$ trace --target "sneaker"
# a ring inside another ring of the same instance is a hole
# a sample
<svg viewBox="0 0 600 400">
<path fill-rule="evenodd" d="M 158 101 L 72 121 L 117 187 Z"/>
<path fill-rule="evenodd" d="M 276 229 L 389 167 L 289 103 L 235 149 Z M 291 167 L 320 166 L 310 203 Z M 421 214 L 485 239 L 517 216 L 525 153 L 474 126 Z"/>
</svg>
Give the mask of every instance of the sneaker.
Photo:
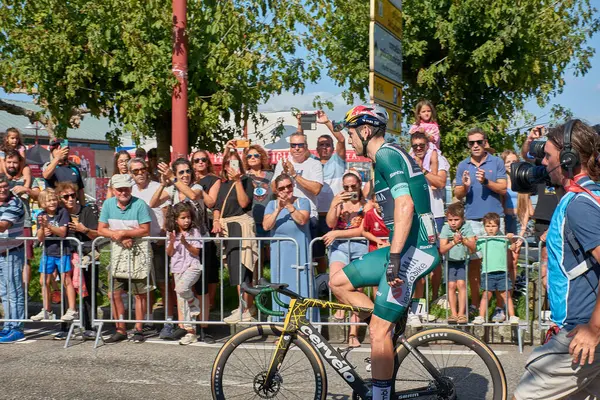
<svg viewBox="0 0 600 400">
<path fill-rule="evenodd" d="M 148 324 L 144 324 L 142 329 L 141 331 L 146 338 L 151 337 L 157 335 L 158 332 L 154 326 Z M 136 330 L 135 329 L 133 333 L 135 333 Z"/>
<path fill-rule="evenodd" d="M 69 322 L 79 318 L 79 314 L 77 311 L 70 309 L 68 309 L 66 313 L 61 317 L 61 320 L 64 321 Z"/>
<path fill-rule="evenodd" d="M 505 321 L 506 319 L 506 317 L 503 310 L 499 308 L 496 308 L 496 310 L 492 318 L 492 321 L 496 323 L 501 323 Z"/>
<path fill-rule="evenodd" d="M 478 316 L 474 318 L 473 323 L 473 324 L 480 325 L 484 323 L 485 323 L 485 319 L 483 317 L 479 316 Z"/>
<path fill-rule="evenodd" d="M 23 332 L 19 330 L 11 330 L 4 336 L 0 337 L 0 343 L 5 344 L 20 342 L 25 340 L 25 336 Z"/>
<path fill-rule="evenodd" d="M 199 341 L 208 344 L 213 344 L 216 342 L 213 336 L 209 334 L 205 333 L 201 333 Z"/>
<path fill-rule="evenodd" d="M 228 317 L 224 318 L 224 322 L 228 324 L 233 324 L 241 322 L 249 322 L 256 321 L 255 319 L 249 310 L 247 310 L 242 313 L 241 318 L 239 312 L 235 314 L 233 314 Z"/>
<path fill-rule="evenodd" d="M 414 328 L 418 328 L 422 327 L 422 324 L 420 319 L 418 315 L 411 313 L 409 313 L 407 321 L 407 325 L 412 327 Z"/>
<path fill-rule="evenodd" d="M 108 338 L 104 340 L 104 343 L 107 344 L 111 344 L 127 340 L 127 335 L 118 331 L 116 332 Z"/>
<path fill-rule="evenodd" d="M 184 337 L 187 333 L 187 332 L 185 329 L 178 327 L 173 331 L 172 336 L 173 340 L 178 340 Z"/>
<path fill-rule="evenodd" d="M 198 341 L 197 336 L 196 334 L 192 333 L 187 333 L 184 337 L 179 340 L 179 344 L 182 345 L 188 345 L 194 343 Z"/>
<path fill-rule="evenodd" d="M 61 331 L 54 335 L 54 340 L 66 340 L 68 335 L 68 332 Z"/>
<path fill-rule="evenodd" d="M 132 338 L 133 343 L 139 344 L 144 342 L 146 339 L 146 338 L 143 331 L 140 331 L 136 330 L 133 335 Z"/>
<path fill-rule="evenodd" d="M 422 314 L 420 317 L 421 319 L 426 321 L 429 322 L 434 322 L 437 320 L 437 316 L 436 316 L 432 314 Z"/>
<path fill-rule="evenodd" d="M 469 307 L 469 316 L 472 318 L 474 318 L 479 315 L 479 308 L 476 306 L 472 304 Z"/>
<path fill-rule="evenodd" d="M 29 318 L 33 321 L 49 320 L 53 320 L 55 319 L 55 315 L 52 311 L 48 311 L 44 309 L 42 309 L 39 313 Z"/>
<path fill-rule="evenodd" d="M 4 337 L 4 336 L 8 335 L 11 330 L 12 329 L 7 328 L 3 328 L 0 332 L 0 337 Z"/>
<path fill-rule="evenodd" d="M 512 324 L 518 325 L 520 321 L 519 317 L 515 316 L 511 316 L 509 319 L 509 323 Z"/>
<path fill-rule="evenodd" d="M 230 315 L 239 314 L 240 310 L 239 306 L 238 308 L 237 308 L 233 310 L 232 310 Z"/>
<path fill-rule="evenodd" d="M 83 332 L 82 337 L 82 338 L 84 341 L 89 340 L 95 340 L 96 336 L 96 332 L 92 330 L 87 330 Z"/>
<path fill-rule="evenodd" d="M 198 299 L 194 298 L 193 302 L 189 305 L 189 310 L 190 318 L 195 319 L 199 316 L 201 312 L 200 307 L 200 303 Z"/>
<path fill-rule="evenodd" d="M 166 340 L 174 340 L 173 335 L 174 328 L 173 324 L 169 323 L 165 324 L 161 330 L 159 335 L 159 339 Z"/>
</svg>

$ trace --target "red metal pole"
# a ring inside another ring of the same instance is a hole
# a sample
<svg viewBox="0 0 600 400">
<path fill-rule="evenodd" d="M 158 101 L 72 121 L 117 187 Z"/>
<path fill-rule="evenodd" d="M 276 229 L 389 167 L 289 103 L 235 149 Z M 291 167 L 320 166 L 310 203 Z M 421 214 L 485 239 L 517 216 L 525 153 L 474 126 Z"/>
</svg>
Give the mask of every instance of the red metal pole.
<svg viewBox="0 0 600 400">
<path fill-rule="evenodd" d="M 186 17 L 187 11 L 187 0 L 172 0 L 173 15 L 174 43 L 172 59 L 172 70 L 179 83 L 174 87 L 172 99 L 172 146 L 173 148 L 172 159 L 176 159 L 180 156 L 187 156 L 188 148 L 187 91 L 188 76 L 187 43 L 186 27 L 187 23 Z"/>
</svg>

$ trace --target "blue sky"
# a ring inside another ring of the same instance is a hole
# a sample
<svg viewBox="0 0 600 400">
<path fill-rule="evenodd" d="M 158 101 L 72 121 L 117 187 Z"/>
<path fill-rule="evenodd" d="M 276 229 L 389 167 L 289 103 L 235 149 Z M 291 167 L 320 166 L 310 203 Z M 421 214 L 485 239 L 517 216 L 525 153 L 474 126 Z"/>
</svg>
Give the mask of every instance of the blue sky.
<svg viewBox="0 0 600 400">
<path fill-rule="evenodd" d="M 575 116 L 586 120 L 592 124 L 600 124 L 600 34 L 597 34 L 587 43 L 597 50 L 591 62 L 592 67 L 585 76 L 574 77 L 570 68 L 565 76 L 566 84 L 562 93 L 551 100 L 548 106 L 542 109 L 537 106 L 535 100 L 530 100 L 525 109 L 540 118 L 538 122 L 543 123 L 548 122 L 547 114 L 552 105 L 559 104 L 572 110 Z M 312 110 L 312 100 L 318 95 L 333 102 L 335 107 L 333 111 L 327 111 L 331 119 L 342 119 L 349 106 L 341 97 L 342 88 L 338 87 L 330 79 L 326 78 L 315 84 L 308 83 L 304 94 L 300 95 L 294 95 L 287 93 L 274 97 L 259 108 L 262 112 L 275 111 L 289 111 L 293 106 L 303 110 Z M 0 97 L 5 97 L 22 100 L 29 100 L 29 96 L 21 95 L 8 95 L 0 89 Z M 592 6 L 600 10 L 600 0 L 592 0 Z"/>
</svg>

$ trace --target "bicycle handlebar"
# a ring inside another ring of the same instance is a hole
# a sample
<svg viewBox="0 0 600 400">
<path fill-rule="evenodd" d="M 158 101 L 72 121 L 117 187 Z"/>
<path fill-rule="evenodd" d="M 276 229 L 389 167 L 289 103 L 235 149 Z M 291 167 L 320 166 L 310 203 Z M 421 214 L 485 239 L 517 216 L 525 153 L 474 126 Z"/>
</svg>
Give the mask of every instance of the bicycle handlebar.
<svg viewBox="0 0 600 400">
<path fill-rule="evenodd" d="M 289 305 L 285 303 L 279 298 L 278 294 L 278 287 L 267 286 L 270 284 L 265 280 L 261 279 L 258 287 L 250 287 L 245 281 L 241 286 L 242 291 L 244 291 L 254 296 L 255 296 L 255 303 L 258 309 L 262 312 L 268 315 L 280 317 L 284 316 L 286 314 L 282 311 L 275 311 L 267 308 L 263 304 L 263 298 L 266 299 L 266 295 L 273 294 L 273 300 L 280 306 L 284 308 L 289 308 Z"/>
</svg>

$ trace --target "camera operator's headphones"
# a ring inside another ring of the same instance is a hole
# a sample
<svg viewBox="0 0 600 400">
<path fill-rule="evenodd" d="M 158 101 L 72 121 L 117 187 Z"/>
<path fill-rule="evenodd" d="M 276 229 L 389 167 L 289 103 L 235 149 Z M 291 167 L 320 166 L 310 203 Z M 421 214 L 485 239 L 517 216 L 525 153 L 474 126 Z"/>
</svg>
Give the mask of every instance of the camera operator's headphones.
<svg viewBox="0 0 600 400">
<path fill-rule="evenodd" d="M 563 140 L 563 148 L 560 153 L 560 161 L 562 169 L 567 173 L 569 178 L 573 178 L 574 174 L 573 171 L 581 164 L 580 157 L 578 151 L 573 148 L 571 143 L 572 131 L 575 123 L 580 121 L 577 119 L 571 119 L 566 123 L 564 127 Z"/>
</svg>

